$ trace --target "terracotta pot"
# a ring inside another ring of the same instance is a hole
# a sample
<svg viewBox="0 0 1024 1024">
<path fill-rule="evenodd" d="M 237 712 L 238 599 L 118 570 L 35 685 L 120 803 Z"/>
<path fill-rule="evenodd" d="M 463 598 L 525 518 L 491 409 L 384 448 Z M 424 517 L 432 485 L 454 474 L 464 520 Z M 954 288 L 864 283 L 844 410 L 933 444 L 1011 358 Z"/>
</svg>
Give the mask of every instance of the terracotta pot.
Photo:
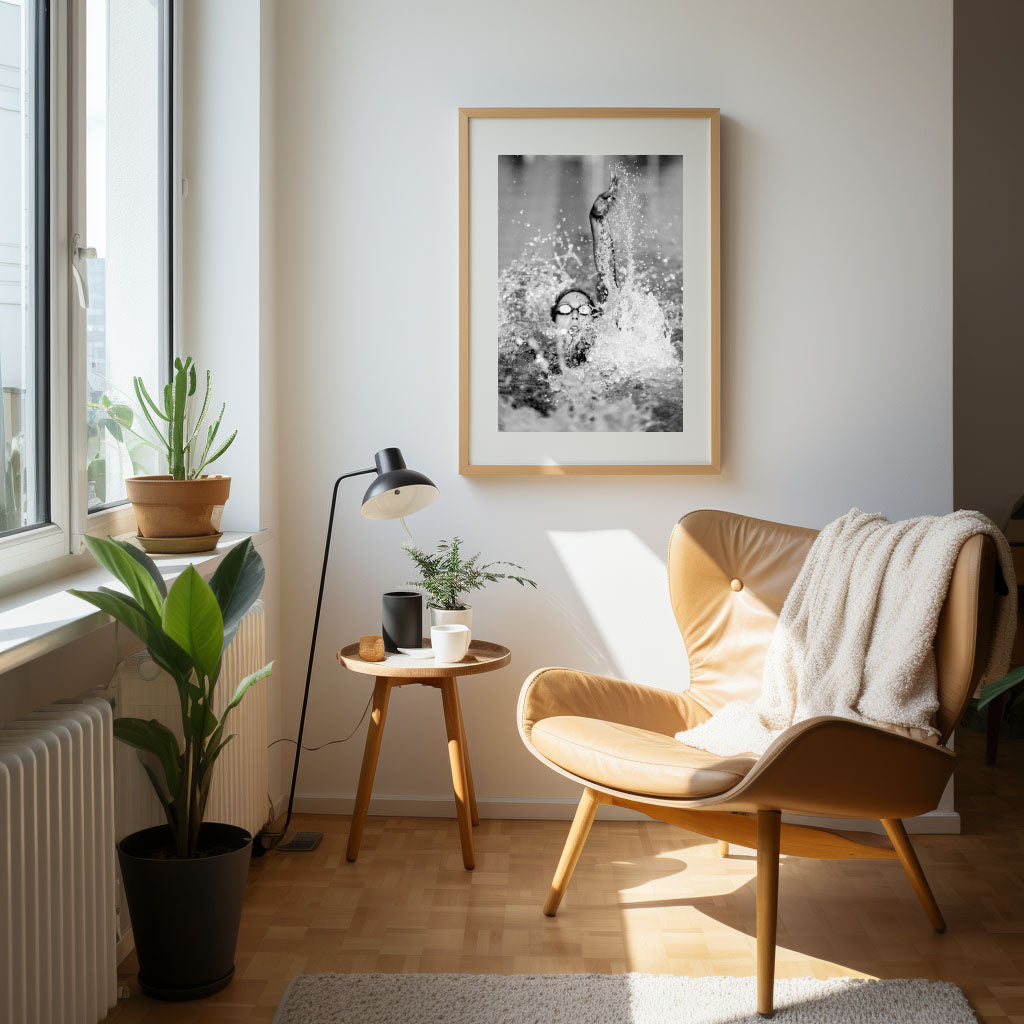
<svg viewBox="0 0 1024 1024">
<path fill-rule="evenodd" d="M 169 475 L 130 477 L 126 481 L 127 495 L 133 506 L 140 534 L 148 538 L 192 537 L 212 534 L 219 531 L 222 512 L 229 494 L 231 478 L 227 476 L 205 476 L 189 481 L 175 480 Z"/>
</svg>

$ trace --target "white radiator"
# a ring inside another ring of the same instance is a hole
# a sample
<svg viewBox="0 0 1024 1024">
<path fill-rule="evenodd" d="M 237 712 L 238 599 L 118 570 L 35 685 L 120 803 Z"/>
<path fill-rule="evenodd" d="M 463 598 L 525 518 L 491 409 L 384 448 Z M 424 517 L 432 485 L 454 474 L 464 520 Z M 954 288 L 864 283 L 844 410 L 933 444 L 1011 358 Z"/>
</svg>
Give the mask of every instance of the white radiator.
<svg viewBox="0 0 1024 1024">
<path fill-rule="evenodd" d="M 113 757 L 112 712 L 106 700 L 93 698 L 57 703 L 0 728 L 0 1023 L 5 1024 L 96 1024 L 116 1003 Z"/>
<path fill-rule="evenodd" d="M 241 826 L 253 834 L 260 830 L 269 818 L 267 732 L 270 678 L 252 686 L 239 706 L 231 712 L 226 734 L 236 734 L 216 762 L 205 819 Z M 144 651 L 120 663 L 114 681 L 116 715 L 158 720 L 171 729 L 181 743 L 180 705 L 177 690 L 169 676 L 156 666 Z M 118 838 L 166 820 L 135 750 L 119 743 L 115 752 L 117 793 L 116 821 Z M 224 653 L 221 674 L 214 694 L 213 709 L 219 718 L 241 680 L 266 664 L 265 620 L 263 604 L 258 600 L 242 620 L 232 642 Z"/>
</svg>

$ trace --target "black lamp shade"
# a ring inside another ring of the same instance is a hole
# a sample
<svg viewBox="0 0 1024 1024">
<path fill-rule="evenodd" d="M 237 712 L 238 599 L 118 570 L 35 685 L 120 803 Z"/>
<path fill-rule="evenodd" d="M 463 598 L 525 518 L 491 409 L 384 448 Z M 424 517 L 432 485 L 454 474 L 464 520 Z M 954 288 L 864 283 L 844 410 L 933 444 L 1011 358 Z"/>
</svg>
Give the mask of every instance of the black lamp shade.
<svg viewBox="0 0 1024 1024">
<path fill-rule="evenodd" d="M 430 505 L 439 495 L 439 490 L 429 478 L 419 472 L 408 469 L 400 450 L 396 448 L 385 448 L 376 454 L 375 461 L 378 474 L 365 493 L 361 508 L 362 516 L 372 520 L 395 519 L 409 515 Z"/>
</svg>

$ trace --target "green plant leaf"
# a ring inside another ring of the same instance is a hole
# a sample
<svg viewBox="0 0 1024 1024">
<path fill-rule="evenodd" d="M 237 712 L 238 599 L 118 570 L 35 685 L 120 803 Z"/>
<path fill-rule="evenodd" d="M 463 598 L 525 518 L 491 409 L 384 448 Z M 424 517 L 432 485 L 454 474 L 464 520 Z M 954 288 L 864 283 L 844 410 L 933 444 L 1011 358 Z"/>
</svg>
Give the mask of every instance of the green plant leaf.
<svg viewBox="0 0 1024 1024">
<path fill-rule="evenodd" d="M 203 701 L 197 701 L 193 703 L 190 715 L 190 724 L 193 737 L 204 739 L 214 732 L 219 723 L 215 714 L 211 711 L 207 702 Z"/>
<path fill-rule="evenodd" d="M 223 621 L 220 609 L 212 590 L 190 564 L 173 584 L 164 603 L 163 628 L 165 633 L 189 655 L 198 672 L 212 680 L 218 675 L 223 639 Z"/>
<path fill-rule="evenodd" d="M 133 599 L 104 587 L 95 592 L 70 589 L 68 593 L 89 603 L 110 615 L 126 627 L 136 636 L 145 643 L 153 625 L 138 604 Z"/>
<path fill-rule="evenodd" d="M 249 538 L 231 549 L 220 564 L 210 580 L 210 587 L 214 594 L 222 613 L 224 628 L 224 648 L 230 643 L 242 618 L 259 596 L 265 580 L 265 570 L 263 562 Z"/>
<path fill-rule="evenodd" d="M 172 795 L 177 792 L 181 779 L 181 753 L 178 741 L 173 732 L 155 719 L 150 720 L 128 717 L 116 719 L 113 724 L 114 737 L 128 745 L 153 754 L 158 758 L 164 773 L 168 793 Z"/>
<path fill-rule="evenodd" d="M 159 624 L 163 616 L 163 598 L 150 572 L 138 561 L 113 540 L 86 536 L 85 541 L 90 551 L 98 563 L 126 586 L 138 604 L 152 622 Z"/>
<path fill-rule="evenodd" d="M 111 417 L 121 425 L 131 427 L 134 419 L 134 413 L 132 408 L 126 404 L 116 403 L 108 405 L 108 411 Z"/>
<path fill-rule="evenodd" d="M 977 709 L 982 709 L 997 697 L 1011 689 L 1024 679 L 1024 666 L 1018 666 L 1005 676 L 985 686 L 982 690 L 977 703 Z"/>
<path fill-rule="evenodd" d="M 206 388 L 204 398 L 200 412 L 194 423 L 193 429 L 186 447 L 189 449 L 190 461 L 189 469 L 191 470 L 191 462 L 194 461 L 192 457 L 194 453 L 194 446 L 202 424 L 208 409 L 212 393 L 212 372 L 207 369 L 206 378 Z"/>
<path fill-rule="evenodd" d="M 150 766 L 143 762 L 140 757 L 139 762 L 146 773 L 164 812 L 167 821 L 172 831 L 172 833 L 176 831 L 177 824 L 172 805 L 173 801 L 168 799 L 164 794 L 163 790 L 156 775 Z"/>
<path fill-rule="evenodd" d="M 224 716 L 226 718 L 228 712 L 238 705 L 250 687 L 257 682 L 269 676 L 273 670 L 274 663 L 270 662 L 258 671 L 244 678 L 239 684 L 231 700 L 225 709 Z"/>
<path fill-rule="evenodd" d="M 157 436 L 163 439 L 163 435 L 153 418 L 149 410 L 151 408 L 159 418 L 166 422 L 167 418 L 150 396 L 141 377 L 136 376 L 132 379 L 137 400 L 147 420 Z"/>
<path fill-rule="evenodd" d="M 108 417 L 100 418 L 99 426 L 104 429 L 119 443 L 123 443 L 123 436 L 120 425 L 114 420 Z"/>
<path fill-rule="evenodd" d="M 536 583 L 524 575 L 503 573 L 496 569 L 502 566 L 522 570 L 519 564 L 503 561 L 480 564 L 480 552 L 465 558 L 461 553 L 462 538 L 455 537 L 451 539 L 438 541 L 436 554 L 428 553 L 410 544 L 403 545 L 419 571 L 421 578 L 406 585 L 421 587 L 427 593 L 431 607 L 452 610 L 465 607 L 463 595 L 484 587 L 489 583 L 511 580 L 522 586 L 536 587 Z"/>
<path fill-rule="evenodd" d="M 163 632 L 162 626 L 151 622 L 137 603 L 131 597 L 101 586 L 97 592 L 69 590 L 70 594 L 88 602 L 110 615 L 126 627 L 145 643 L 152 658 L 161 668 L 172 676 L 179 687 L 191 687 L 200 693 L 199 688 L 187 681 L 193 669 L 189 657 Z"/>
<path fill-rule="evenodd" d="M 204 457 L 203 461 L 196 471 L 197 476 L 204 468 L 218 459 L 225 453 L 237 436 L 237 430 L 235 430 L 227 439 L 213 454 L 208 457 Z"/>
<path fill-rule="evenodd" d="M 209 784 L 208 780 L 213 767 L 216 760 L 227 745 L 237 734 L 230 734 L 222 740 L 212 741 L 203 757 L 200 771 L 207 788 Z"/>
<path fill-rule="evenodd" d="M 145 551 L 130 542 L 118 540 L 111 538 L 115 544 L 119 546 L 141 565 L 153 579 L 161 596 L 166 598 L 167 592 L 167 586 L 156 564 Z"/>
</svg>

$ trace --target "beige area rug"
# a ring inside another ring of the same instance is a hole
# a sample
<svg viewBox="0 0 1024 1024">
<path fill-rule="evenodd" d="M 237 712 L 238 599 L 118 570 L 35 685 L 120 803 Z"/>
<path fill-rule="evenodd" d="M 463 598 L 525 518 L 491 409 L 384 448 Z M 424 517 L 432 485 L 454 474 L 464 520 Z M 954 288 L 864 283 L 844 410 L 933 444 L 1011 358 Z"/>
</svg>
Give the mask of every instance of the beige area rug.
<svg viewBox="0 0 1024 1024">
<path fill-rule="evenodd" d="M 755 1012 L 755 982 L 754 978 L 576 974 L 542 975 L 383 974 L 299 975 L 291 981 L 274 1018 L 274 1024 L 565 1024 L 764 1024 Z M 790 1024 L 978 1024 L 962 991 L 954 984 L 921 980 L 803 979 L 778 979 L 775 990 L 775 1022 Z"/>
</svg>

